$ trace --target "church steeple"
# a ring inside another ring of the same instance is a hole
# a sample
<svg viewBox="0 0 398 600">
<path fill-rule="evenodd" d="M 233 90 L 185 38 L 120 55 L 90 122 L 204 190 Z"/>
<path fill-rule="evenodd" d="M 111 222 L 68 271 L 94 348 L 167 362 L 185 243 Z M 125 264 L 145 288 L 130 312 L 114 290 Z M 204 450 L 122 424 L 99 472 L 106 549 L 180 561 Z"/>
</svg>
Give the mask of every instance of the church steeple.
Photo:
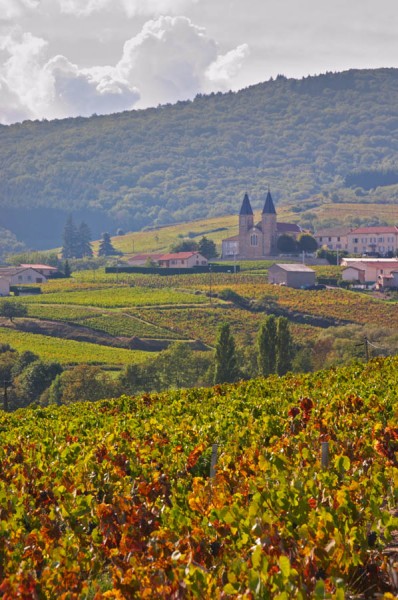
<svg viewBox="0 0 398 600">
<path fill-rule="evenodd" d="M 268 188 L 268 191 L 262 213 L 263 215 L 268 214 L 272 214 L 276 215 L 276 211 L 275 208 L 270 191 Z"/>
<path fill-rule="evenodd" d="M 245 193 L 241 208 L 239 214 L 242 216 L 253 215 L 253 211 L 250 202 L 249 198 L 247 193 Z"/>
</svg>

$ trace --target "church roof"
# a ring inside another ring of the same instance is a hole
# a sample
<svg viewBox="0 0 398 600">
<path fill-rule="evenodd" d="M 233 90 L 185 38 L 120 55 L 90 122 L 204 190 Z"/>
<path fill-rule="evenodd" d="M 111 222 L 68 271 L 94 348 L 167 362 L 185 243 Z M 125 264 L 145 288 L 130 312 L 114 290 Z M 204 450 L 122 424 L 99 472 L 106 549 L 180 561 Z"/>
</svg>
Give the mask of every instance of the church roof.
<svg viewBox="0 0 398 600">
<path fill-rule="evenodd" d="M 271 195 L 270 191 L 268 190 L 262 214 L 276 214 L 276 212 L 274 204 Z"/>
<path fill-rule="evenodd" d="M 249 198 L 247 193 L 245 193 L 244 197 L 240 211 L 239 215 L 253 215 L 253 211 L 250 202 Z"/>
</svg>

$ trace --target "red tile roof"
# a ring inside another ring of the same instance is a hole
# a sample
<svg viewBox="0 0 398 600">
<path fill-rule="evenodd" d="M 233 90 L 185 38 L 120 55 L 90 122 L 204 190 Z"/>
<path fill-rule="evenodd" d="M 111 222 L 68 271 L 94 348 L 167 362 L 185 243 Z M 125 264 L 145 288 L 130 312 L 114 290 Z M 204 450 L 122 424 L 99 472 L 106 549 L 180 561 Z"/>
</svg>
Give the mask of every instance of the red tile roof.
<svg viewBox="0 0 398 600">
<path fill-rule="evenodd" d="M 59 270 L 55 267 L 43 264 L 21 264 L 20 267 L 26 268 L 39 269 L 43 269 L 56 271 Z"/>
<path fill-rule="evenodd" d="M 192 252 L 185 252 L 173 253 L 165 254 L 161 255 L 161 256 L 159 260 L 170 260 L 174 259 L 176 260 L 180 259 L 184 260 L 196 255 L 201 254 L 198 252 L 194 252 L 190 251 Z"/>
<path fill-rule="evenodd" d="M 398 227 L 394 226 L 374 226 L 372 227 L 361 227 L 354 229 L 350 232 L 351 235 L 358 234 L 386 234 L 391 233 L 398 234 Z"/>
</svg>

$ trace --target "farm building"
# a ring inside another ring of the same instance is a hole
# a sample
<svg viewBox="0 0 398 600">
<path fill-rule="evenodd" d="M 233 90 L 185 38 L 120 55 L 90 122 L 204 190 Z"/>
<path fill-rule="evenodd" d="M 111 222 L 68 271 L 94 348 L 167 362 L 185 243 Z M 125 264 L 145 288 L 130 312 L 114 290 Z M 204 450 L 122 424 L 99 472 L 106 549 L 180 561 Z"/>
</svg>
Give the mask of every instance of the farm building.
<svg viewBox="0 0 398 600">
<path fill-rule="evenodd" d="M 151 261 L 157 263 L 159 259 L 164 255 L 160 254 L 148 253 L 144 253 L 142 254 L 137 254 L 131 257 L 127 260 L 128 264 L 132 266 L 145 266 Z"/>
<path fill-rule="evenodd" d="M 30 284 L 41 284 L 47 282 L 47 278 L 39 272 L 31 268 L 17 267 L 0 267 L 0 278 L 8 281 L 10 286 L 14 286 Z"/>
<path fill-rule="evenodd" d="M 46 277 L 46 278 L 51 276 L 58 272 L 57 268 L 49 265 L 41 264 L 21 264 L 20 267 L 33 269 Z"/>
<path fill-rule="evenodd" d="M 276 263 L 270 267 L 268 273 L 268 279 L 269 283 L 284 285 L 295 288 L 301 288 L 307 286 L 314 285 L 316 280 L 315 271 L 304 264 L 278 264 Z"/>
</svg>

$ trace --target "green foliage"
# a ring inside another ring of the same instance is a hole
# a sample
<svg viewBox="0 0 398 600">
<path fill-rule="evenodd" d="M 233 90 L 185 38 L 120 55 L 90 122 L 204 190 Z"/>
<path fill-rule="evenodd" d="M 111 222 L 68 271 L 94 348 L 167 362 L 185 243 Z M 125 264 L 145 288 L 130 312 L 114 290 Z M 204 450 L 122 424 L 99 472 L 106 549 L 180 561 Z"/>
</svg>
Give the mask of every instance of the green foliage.
<svg viewBox="0 0 398 600">
<path fill-rule="evenodd" d="M 12 301 L 4 300 L 0 302 L 0 316 L 9 319 L 12 323 L 15 318 L 25 317 L 28 313 L 27 307 L 23 304 L 16 301 Z"/>
<path fill-rule="evenodd" d="M 257 341 L 258 353 L 257 357 L 259 373 L 266 377 L 276 372 L 277 352 L 277 321 L 274 315 L 270 314 L 261 325 L 258 334 Z"/>
<path fill-rule="evenodd" d="M 316 240 L 311 234 L 305 233 L 301 233 L 303 234 L 300 234 L 297 241 L 298 249 L 301 252 L 305 251 L 311 253 L 316 252 L 317 248 L 318 250 L 318 245 Z"/>
<path fill-rule="evenodd" d="M 214 383 L 216 384 L 228 382 L 234 382 L 238 380 L 240 376 L 240 372 L 238 366 L 234 338 L 230 330 L 230 326 L 227 322 L 220 325 L 217 338 L 214 359 Z"/>
<path fill-rule="evenodd" d="M 105 256 L 111 256 L 120 255 L 121 253 L 114 248 L 112 244 L 110 235 L 107 231 L 102 234 L 102 239 L 100 240 L 98 252 L 98 256 L 102 257 Z"/>
<path fill-rule="evenodd" d="M 1 594 L 6 598 L 183 598 L 195 600 L 232 597 L 290 600 L 392 596 L 393 580 L 388 578 L 382 551 L 398 526 L 395 514 L 397 499 L 397 441 L 398 359 L 378 359 L 369 364 L 306 375 L 289 375 L 206 389 L 174 390 L 166 393 L 32 409 L 28 408 L 12 414 L 0 413 L 0 540 Z M 328 441 L 330 457 L 328 469 L 321 466 L 321 442 Z M 209 478 L 212 444 L 218 444 L 215 475 Z"/>
<path fill-rule="evenodd" d="M 171 252 L 176 253 L 183 252 L 198 251 L 199 247 L 198 243 L 196 241 L 188 239 L 187 239 L 180 241 L 176 242 L 171 245 L 170 250 Z"/>
<path fill-rule="evenodd" d="M 285 374 L 292 368 L 293 348 L 293 343 L 289 328 L 289 323 L 287 318 L 283 317 L 279 317 L 276 322 L 276 371 L 280 376 Z"/>
<path fill-rule="evenodd" d="M 213 240 L 208 239 L 205 235 L 200 240 L 198 246 L 198 250 L 202 256 L 206 257 L 207 259 L 211 259 L 217 257 L 218 255 L 217 249 L 215 244 Z"/>
<path fill-rule="evenodd" d="M 38 401 L 43 392 L 49 387 L 54 378 L 62 372 L 62 368 L 60 364 L 56 362 L 44 362 L 39 360 L 31 363 L 24 369 L 15 382 L 15 386 L 12 391 L 11 401 L 11 405 L 14 409 L 20 407 L 27 406 L 32 403 Z"/>
<path fill-rule="evenodd" d="M 283 234 L 278 237 L 277 242 L 277 248 L 280 253 L 287 253 L 292 254 L 298 252 L 298 245 L 294 237 L 287 234 Z"/>
</svg>

